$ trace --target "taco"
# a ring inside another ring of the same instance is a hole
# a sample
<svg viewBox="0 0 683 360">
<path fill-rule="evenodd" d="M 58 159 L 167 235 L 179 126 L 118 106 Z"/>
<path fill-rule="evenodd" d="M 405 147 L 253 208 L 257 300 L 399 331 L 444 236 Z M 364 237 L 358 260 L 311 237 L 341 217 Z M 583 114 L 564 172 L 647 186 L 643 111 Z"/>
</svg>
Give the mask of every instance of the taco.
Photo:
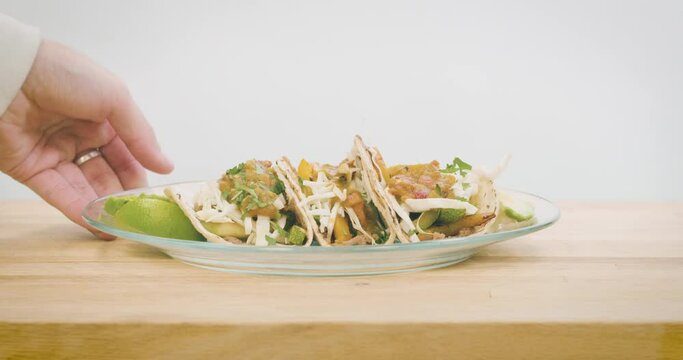
<svg viewBox="0 0 683 360">
<path fill-rule="evenodd" d="M 365 174 L 354 156 L 350 156 L 338 165 L 310 163 L 303 158 L 296 169 L 285 156 L 277 162 L 277 166 L 281 168 L 298 198 L 299 204 L 303 209 L 309 221 L 313 226 L 313 231 L 317 240 L 323 246 L 336 245 L 352 245 L 381 244 L 393 241 L 394 233 L 389 230 L 373 199 L 374 195 Z"/>
<path fill-rule="evenodd" d="M 297 196 L 283 173 L 269 161 L 249 160 L 230 169 L 216 182 L 208 182 L 195 194 L 185 194 L 175 187 L 166 188 L 164 193 L 178 204 L 197 230 L 210 242 L 264 246 L 280 244 L 285 245 L 310 245 L 313 240 L 312 227 L 304 211 L 297 202 Z"/>
<path fill-rule="evenodd" d="M 471 166 L 458 158 L 442 169 L 437 161 L 423 164 L 399 165 L 387 167 L 380 152 L 375 148 L 368 148 L 359 136 L 355 137 L 355 149 L 360 159 L 363 171 L 367 174 L 378 196 L 377 207 L 385 206 L 390 210 L 388 216 L 384 216 L 385 221 L 401 242 L 415 242 L 455 236 L 464 236 L 487 231 L 487 226 L 498 214 L 498 202 L 493 180 L 496 175 L 486 171 L 473 171 Z"/>
</svg>

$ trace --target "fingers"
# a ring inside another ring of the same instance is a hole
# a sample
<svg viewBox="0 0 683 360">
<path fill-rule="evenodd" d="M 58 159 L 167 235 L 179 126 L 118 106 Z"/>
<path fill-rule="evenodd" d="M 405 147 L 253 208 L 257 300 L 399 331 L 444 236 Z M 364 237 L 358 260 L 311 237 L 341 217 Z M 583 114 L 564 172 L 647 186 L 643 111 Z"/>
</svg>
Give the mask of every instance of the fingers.
<svg viewBox="0 0 683 360">
<path fill-rule="evenodd" d="M 88 201 L 90 201 L 97 198 L 98 196 L 96 192 L 85 177 L 82 171 L 76 164 L 69 162 L 59 163 L 56 168 L 57 172 L 63 177 L 80 196 Z"/>
<path fill-rule="evenodd" d="M 108 118 L 109 122 L 116 131 L 121 139 L 126 145 L 130 152 L 145 168 L 158 173 L 170 173 L 173 169 L 173 164 L 161 151 L 153 131 L 138 106 L 133 100 L 127 90 L 123 89 L 120 94 L 114 108 Z"/>
<path fill-rule="evenodd" d="M 97 236 L 106 239 L 114 239 L 111 235 L 105 234 L 89 227 L 81 217 L 81 213 L 90 200 L 81 193 L 78 192 L 64 176 L 54 169 L 47 169 L 30 178 L 25 184 L 50 204 L 59 210 L 72 221 L 82 226 L 90 231 Z"/>
<path fill-rule="evenodd" d="M 80 119 L 72 133 L 80 138 L 79 152 L 99 147 L 106 162 L 91 160 L 82 166 L 89 179 L 94 182 L 99 195 L 110 193 L 115 180 L 118 180 L 118 186 L 127 189 L 142 187 L 147 185 L 146 174 L 144 168 L 128 149 L 126 145 L 119 137 L 109 122 L 99 123 Z M 101 174 L 95 172 L 101 168 L 105 172 Z M 111 177 L 111 169 L 115 175 Z M 89 165 L 93 161 L 95 166 Z"/>
<path fill-rule="evenodd" d="M 80 169 L 92 188 L 94 189 L 98 196 L 102 196 L 122 191 L 123 188 L 116 174 L 103 157 L 96 157 L 80 165 Z"/>
<path fill-rule="evenodd" d="M 108 120 L 136 159 L 147 169 L 160 173 L 170 173 L 174 166 L 161 152 L 153 131 L 123 83 L 108 71 L 91 61 L 86 57 L 62 45 L 45 40 L 41 45 L 33 65 L 22 89 L 31 100 L 47 111 L 64 115 L 71 118 L 88 120 L 103 124 Z"/>
<path fill-rule="evenodd" d="M 81 152 L 91 149 L 100 147 L 104 144 L 109 143 L 116 135 L 115 131 L 108 122 L 95 122 L 87 120 L 82 120 L 70 119 L 72 126 L 69 127 L 69 133 L 73 135 L 77 138 L 77 152 L 74 156 Z"/>
<path fill-rule="evenodd" d="M 106 145 L 100 148 L 101 151 L 111 168 L 116 174 L 120 182 L 124 189 L 138 188 L 147 186 L 147 179 L 145 171 L 141 164 L 135 158 L 128 149 L 123 141 L 117 136 Z"/>
</svg>

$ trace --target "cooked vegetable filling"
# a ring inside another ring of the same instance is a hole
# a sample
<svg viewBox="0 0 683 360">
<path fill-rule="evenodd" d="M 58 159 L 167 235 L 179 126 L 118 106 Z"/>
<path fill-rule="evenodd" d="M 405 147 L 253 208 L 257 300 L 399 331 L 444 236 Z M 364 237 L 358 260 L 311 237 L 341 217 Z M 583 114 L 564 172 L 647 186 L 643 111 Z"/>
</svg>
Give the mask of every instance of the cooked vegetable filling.
<svg viewBox="0 0 683 360">
<path fill-rule="evenodd" d="M 346 159 L 338 166 L 327 164 L 311 163 L 303 159 L 297 168 L 297 174 L 305 196 L 302 202 L 308 211 L 313 215 L 319 230 L 330 243 L 339 245 L 363 243 L 379 243 L 386 239 L 386 228 L 373 204 L 367 198 L 366 191 L 358 178 L 360 171 L 353 160 Z"/>
<path fill-rule="evenodd" d="M 432 161 L 432 163 L 411 165 L 400 165 L 391 167 L 387 169 L 389 176 L 389 192 L 398 198 L 400 202 L 410 199 L 439 198 L 455 198 L 452 188 L 456 182 L 456 177 L 450 174 L 441 173 L 438 161 Z"/>
<path fill-rule="evenodd" d="M 171 187 L 165 189 L 165 194 L 176 203 L 194 227 L 208 242 L 246 244 L 260 246 L 289 245 L 311 245 L 315 238 L 321 246 L 340 245 L 388 244 L 398 241 L 405 243 L 439 239 L 449 236 L 462 236 L 489 231 L 496 225 L 498 229 L 529 224 L 535 220 L 533 207 L 525 202 L 512 199 L 499 200 L 493 181 L 506 166 L 507 158 L 496 168 L 474 167 L 457 157 L 443 168 L 437 160 L 427 163 L 387 166 L 377 148 L 368 147 L 356 136 L 351 152 L 337 165 L 323 164 L 301 160 L 296 169 L 285 156 L 275 161 L 248 160 L 229 169 L 216 181 L 208 182 L 199 189 L 188 194 L 173 191 Z M 113 212 L 125 203 L 125 199 L 107 202 L 107 211 Z"/>
<path fill-rule="evenodd" d="M 279 218 L 279 210 L 284 207 L 284 199 L 282 195 L 284 191 L 284 186 L 275 174 L 270 161 L 264 161 L 250 160 L 227 171 L 219 182 L 219 188 L 225 200 L 232 204 L 237 205 L 244 217 L 265 216 L 271 218 Z"/>
</svg>

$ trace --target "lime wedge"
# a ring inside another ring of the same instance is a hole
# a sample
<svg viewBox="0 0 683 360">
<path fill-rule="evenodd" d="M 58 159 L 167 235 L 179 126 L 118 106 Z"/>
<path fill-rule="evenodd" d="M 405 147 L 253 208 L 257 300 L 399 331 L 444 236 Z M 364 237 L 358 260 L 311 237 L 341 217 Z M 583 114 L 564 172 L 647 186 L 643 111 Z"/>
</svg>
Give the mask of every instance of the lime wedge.
<svg viewBox="0 0 683 360">
<path fill-rule="evenodd" d="M 518 222 L 521 222 L 529 220 L 534 217 L 535 212 L 533 206 L 527 202 L 520 199 L 510 197 L 506 194 L 502 194 L 500 202 L 504 213 L 506 216 Z"/>
<path fill-rule="evenodd" d="M 187 240 L 205 241 L 204 237 L 196 231 L 191 223 L 179 207 L 168 199 L 157 196 L 142 196 L 136 197 L 122 197 L 117 201 L 112 198 L 106 202 L 111 202 L 108 209 L 105 203 L 105 211 L 115 210 L 113 216 L 117 224 L 123 228 L 133 231 L 156 236 Z"/>
<path fill-rule="evenodd" d="M 106 201 L 104 205 L 104 209 L 108 214 L 113 215 L 125 204 L 132 199 L 136 198 L 136 196 L 121 196 L 119 197 L 109 197 Z"/>
</svg>

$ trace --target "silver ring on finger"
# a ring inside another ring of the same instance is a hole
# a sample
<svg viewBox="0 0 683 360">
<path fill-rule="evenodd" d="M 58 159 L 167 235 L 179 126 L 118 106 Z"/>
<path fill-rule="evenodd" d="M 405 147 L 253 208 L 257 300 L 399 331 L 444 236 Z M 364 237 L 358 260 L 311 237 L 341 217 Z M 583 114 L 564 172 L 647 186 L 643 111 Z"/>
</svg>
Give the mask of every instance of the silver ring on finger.
<svg viewBox="0 0 683 360">
<path fill-rule="evenodd" d="M 84 152 L 76 156 L 76 157 L 73 162 L 78 166 L 82 165 L 88 161 L 98 157 L 102 156 L 102 154 L 100 150 L 96 148 L 97 149 L 91 149 Z"/>
</svg>

